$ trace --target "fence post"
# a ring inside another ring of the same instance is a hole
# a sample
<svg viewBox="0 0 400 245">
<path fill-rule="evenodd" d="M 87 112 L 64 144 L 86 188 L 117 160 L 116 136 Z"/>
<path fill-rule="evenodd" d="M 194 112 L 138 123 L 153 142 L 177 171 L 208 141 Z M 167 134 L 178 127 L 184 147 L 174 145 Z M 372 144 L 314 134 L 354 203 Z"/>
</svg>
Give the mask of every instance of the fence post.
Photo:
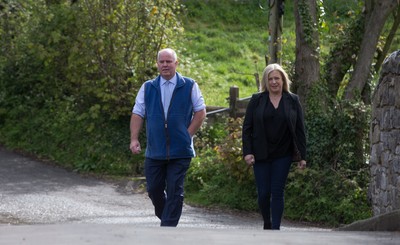
<svg viewBox="0 0 400 245">
<path fill-rule="evenodd" d="M 255 78 L 256 82 L 257 91 L 261 91 L 259 90 L 260 86 L 260 82 L 259 75 L 258 73 L 254 73 Z"/>
<path fill-rule="evenodd" d="M 236 86 L 231 86 L 230 88 L 229 95 L 229 99 L 230 117 L 235 118 L 236 118 L 236 102 L 239 97 L 239 88 Z"/>
</svg>

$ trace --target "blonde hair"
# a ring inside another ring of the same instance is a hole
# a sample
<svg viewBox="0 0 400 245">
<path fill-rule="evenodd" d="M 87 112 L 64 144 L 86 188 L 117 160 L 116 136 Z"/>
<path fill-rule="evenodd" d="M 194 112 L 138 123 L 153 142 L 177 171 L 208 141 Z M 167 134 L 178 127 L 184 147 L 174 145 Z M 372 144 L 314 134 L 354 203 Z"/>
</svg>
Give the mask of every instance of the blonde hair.
<svg viewBox="0 0 400 245">
<path fill-rule="evenodd" d="M 270 64 L 264 69 L 262 79 L 260 83 L 260 92 L 264 92 L 268 90 L 268 77 L 271 72 L 276 70 L 280 72 L 282 76 L 283 82 L 283 91 L 288 92 L 290 92 L 290 86 L 292 82 L 291 81 L 288 76 L 288 75 L 285 71 L 279 64 L 273 63 L 274 64 Z"/>
</svg>

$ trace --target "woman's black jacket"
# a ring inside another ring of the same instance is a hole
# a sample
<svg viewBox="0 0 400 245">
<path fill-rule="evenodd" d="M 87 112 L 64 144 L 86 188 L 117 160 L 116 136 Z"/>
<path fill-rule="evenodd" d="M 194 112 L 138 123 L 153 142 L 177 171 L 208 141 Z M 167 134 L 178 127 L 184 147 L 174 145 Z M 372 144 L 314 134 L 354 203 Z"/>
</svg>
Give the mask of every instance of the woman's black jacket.
<svg viewBox="0 0 400 245">
<path fill-rule="evenodd" d="M 253 154 L 256 160 L 259 159 L 268 159 L 268 146 L 264 126 L 263 113 L 265 112 L 265 108 L 269 99 L 269 94 L 266 90 L 266 92 L 257 93 L 253 95 L 247 107 L 242 130 L 242 143 L 243 157 L 249 154 Z M 306 159 L 306 141 L 303 112 L 298 96 L 292 93 L 284 92 L 283 91 L 282 98 L 284 105 L 285 115 L 293 137 L 294 142 L 300 152 L 302 161 Z"/>
</svg>

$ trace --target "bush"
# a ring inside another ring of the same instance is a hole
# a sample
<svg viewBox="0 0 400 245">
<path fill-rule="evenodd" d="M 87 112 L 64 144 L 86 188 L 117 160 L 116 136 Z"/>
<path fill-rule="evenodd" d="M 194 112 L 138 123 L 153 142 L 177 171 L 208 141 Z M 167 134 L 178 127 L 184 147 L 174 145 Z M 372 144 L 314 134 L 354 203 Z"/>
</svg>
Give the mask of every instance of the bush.
<svg viewBox="0 0 400 245">
<path fill-rule="evenodd" d="M 253 175 L 251 169 L 242 161 L 241 146 L 241 130 L 242 118 L 235 119 L 225 118 L 223 123 L 218 123 L 215 125 L 209 125 L 205 124 L 200 131 L 197 141 L 207 143 L 199 146 L 198 157 L 194 158 L 188 172 L 185 188 L 187 193 L 186 197 L 189 202 L 208 206 L 215 205 L 236 209 L 245 210 L 256 210 L 256 194 Z"/>
<path fill-rule="evenodd" d="M 96 119 L 92 118 L 80 118 L 76 111 L 70 108 L 71 103 L 65 103 L 64 107 L 51 105 L 46 105 L 44 108 L 28 110 L 24 107 L 14 109 L 12 114 L 8 114 L 7 118 L 0 131 L 0 138 L 2 143 L 11 148 L 17 148 L 36 155 L 43 158 L 54 161 L 70 169 L 81 172 L 91 172 L 102 174 L 126 176 L 131 175 L 141 175 L 143 167 L 143 155 L 132 155 L 129 149 L 130 136 L 129 129 L 129 118 L 127 117 L 116 120 L 105 120 L 101 117 Z"/>
<path fill-rule="evenodd" d="M 354 179 L 349 179 L 338 172 L 331 169 L 321 170 L 310 168 L 303 171 L 292 171 L 289 175 L 285 196 L 286 202 L 285 211 L 285 215 L 288 219 L 316 222 L 337 226 L 341 224 L 347 224 L 357 220 L 371 217 L 371 210 L 367 201 L 366 189 L 362 186 Z M 359 171 L 364 174 L 365 170 Z"/>
<path fill-rule="evenodd" d="M 368 135 L 369 129 L 370 107 L 361 102 L 352 103 L 345 101 L 335 100 L 326 105 L 320 102 L 328 99 L 321 98 L 325 93 L 321 85 L 317 85 L 307 99 L 308 110 L 305 117 L 308 140 L 307 148 L 309 157 L 308 162 L 322 169 L 328 168 L 357 171 L 368 166 L 366 164 L 369 154 L 369 142 Z"/>
<path fill-rule="evenodd" d="M 97 173 L 120 174 L 141 174 L 142 170 L 140 166 L 143 155 L 132 157 L 129 151 L 129 117 L 135 94 L 144 80 L 155 75 L 154 63 L 157 52 L 161 47 L 174 44 L 182 30 L 178 17 L 182 10 L 179 1 L 161 0 L 156 4 L 152 1 L 66 1 L 40 1 L 27 0 L 23 1 L 7 1 L 2 4 L 3 15 L 0 22 L 0 141 L 8 146 L 22 149 L 58 162 L 79 171 L 93 171 Z"/>
</svg>

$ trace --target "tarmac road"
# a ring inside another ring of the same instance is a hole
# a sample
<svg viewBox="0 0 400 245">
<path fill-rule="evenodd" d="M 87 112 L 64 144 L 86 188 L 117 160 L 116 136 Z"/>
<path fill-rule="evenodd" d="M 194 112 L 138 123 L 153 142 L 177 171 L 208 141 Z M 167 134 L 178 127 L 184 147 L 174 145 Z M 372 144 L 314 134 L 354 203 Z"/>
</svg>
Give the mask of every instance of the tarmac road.
<svg viewBox="0 0 400 245">
<path fill-rule="evenodd" d="M 395 232 L 342 232 L 292 223 L 284 221 L 280 231 L 263 231 L 261 218 L 258 214 L 209 210 L 185 205 L 181 219 L 177 228 L 169 228 L 159 227 L 159 220 L 155 217 L 151 202 L 145 193 L 138 192 L 134 182 L 122 183 L 116 183 L 83 176 L 65 169 L 18 154 L 0 147 L 0 244 L 121 244 L 185 244 L 189 242 L 196 244 L 204 244 L 208 242 L 215 244 L 238 244 L 270 241 L 276 244 L 400 244 L 400 234 Z"/>
<path fill-rule="evenodd" d="M 31 158 L 14 153 L 0 147 L 0 224 L 8 224 L 15 225 L 80 223 L 101 224 L 132 224 L 142 227 L 158 227 L 160 222 L 154 215 L 153 207 L 150 200 L 145 193 L 138 192 L 137 184 L 132 182 L 124 182 L 118 183 L 101 180 L 91 177 L 86 177 L 51 164 L 42 162 Z M 260 216 L 254 214 L 242 215 L 238 213 L 234 217 L 232 214 L 192 207 L 184 204 L 183 214 L 179 226 L 182 227 L 234 228 L 242 229 L 246 228 L 255 229 L 262 227 Z"/>
</svg>

